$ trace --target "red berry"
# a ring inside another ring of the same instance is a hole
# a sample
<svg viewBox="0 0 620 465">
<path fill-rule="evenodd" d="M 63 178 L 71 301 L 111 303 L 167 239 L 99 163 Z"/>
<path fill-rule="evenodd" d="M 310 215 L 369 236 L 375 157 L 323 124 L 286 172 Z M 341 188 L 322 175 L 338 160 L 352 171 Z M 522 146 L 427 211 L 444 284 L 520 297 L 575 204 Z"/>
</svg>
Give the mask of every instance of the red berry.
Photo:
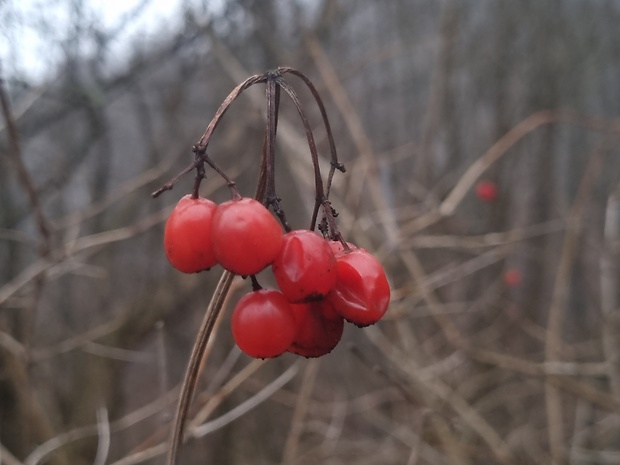
<svg viewBox="0 0 620 465">
<path fill-rule="evenodd" d="M 217 264 L 211 241 L 211 229 L 213 213 L 218 206 L 213 202 L 204 198 L 193 198 L 190 194 L 181 198 L 171 213 L 165 225 L 164 240 L 164 250 L 169 261 L 177 270 L 187 273 L 193 273 L 208 269 Z"/>
<path fill-rule="evenodd" d="M 338 314 L 334 310 L 329 302 L 324 300 L 301 304 L 294 304 L 293 307 L 294 314 L 297 325 L 297 332 L 294 341 L 287 351 L 306 357 L 319 357 L 325 355 L 334 349 L 342 337 L 344 325 L 344 319 Z"/>
<path fill-rule="evenodd" d="M 376 323 L 386 312 L 390 298 L 390 288 L 383 267 L 375 257 L 364 249 L 356 249 L 337 257 L 337 281 L 335 286 L 326 298 L 332 305 L 334 309 L 348 321 L 361 327 Z"/>
<path fill-rule="evenodd" d="M 251 292 L 240 299 L 233 311 L 231 322 L 233 336 L 236 343 L 241 350 L 248 355 L 258 358 L 269 358 L 276 357 L 287 351 L 293 342 L 296 334 L 297 326 L 293 313 L 292 306 L 280 292 L 275 290 L 260 290 Z"/>
<path fill-rule="evenodd" d="M 519 285 L 522 280 L 522 275 L 520 271 L 516 269 L 508 269 L 504 274 L 503 279 L 505 284 L 509 287 L 515 287 Z"/>
<path fill-rule="evenodd" d="M 280 252 L 272 265 L 274 275 L 281 291 L 290 302 L 299 302 L 321 299 L 331 290 L 336 281 L 336 259 L 328 242 L 315 232 L 308 230 L 296 230 L 285 234 Z"/>
<path fill-rule="evenodd" d="M 476 195 L 483 201 L 488 202 L 492 202 L 497 199 L 498 191 L 497 186 L 493 181 L 484 180 L 479 182 L 476 186 L 475 191 L 476 189 Z"/>
<path fill-rule="evenodd" d="M 247 198 L 220 203 L 213 216 L 212 229 L 212 238 L 214 251 L 216 259 L 225 269 L 240 275 L 251 275 L 259 272 L 273 262 L 280 250 L 282 243 L 282 230 L 276 219 L 261 203 L 256 200 Z"/>
</svg>

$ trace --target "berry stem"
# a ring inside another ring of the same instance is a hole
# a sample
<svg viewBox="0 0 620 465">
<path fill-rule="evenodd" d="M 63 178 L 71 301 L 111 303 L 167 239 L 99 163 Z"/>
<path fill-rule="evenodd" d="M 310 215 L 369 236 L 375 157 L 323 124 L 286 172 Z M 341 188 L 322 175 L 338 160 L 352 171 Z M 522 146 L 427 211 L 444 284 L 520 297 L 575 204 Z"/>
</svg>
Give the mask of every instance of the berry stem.
<svg viewBox="0 0 620 465">
<path fill-rule="evenodd" d="M 289 72 L 301 79 L 306 85 L 312 94 L 321 114 L 328 140 L 331 156 L 330 169 L 326 184 L 325 195 L 328 199 L 334 174 L 336 170 L 344 173 L 346 170 L 345 166 L 339 162 L 335 143 L 331 127 L 324 104 L 316 88 L 309 78 L 299 71 L 293 68 L 280 68 L 282 74 Z"/>
<path fill-rule="evenodd" d="M 170 442 L 166 465 L 174 465 L 183 436 L 185 421 L 198 381 L 200 370 L 207 352 L 207 344 L 213 332 L 217 320 L 220 314 L 234 277 L 233 273 L 225 271 L 222 275 L 206 311 L 199 329 L 196 341 L 193 347 L 188 365 L 183 381 L 178 405 L 176 411 Z"/>
<path fill-rule="evenodd" d="M 277 197 L 275 182 L 275 162 L 276 140 L 280 100 L 280 96 L 281 92 L 279 83 L 280 75 L 278 70 L 268 73 L 266 92 L 267 104 L 267 123 L 263 149 L 262 170 L 265 176 L 265 182 L 264 203 L 267 207 L 271 207 L 282 225 L 287 232 L 292 230 L 280 205 L 281 198 Z"/>
<path fill-rule="evenodd" d="M 286 67 L 280 68 L 281 74 L 289 73 L 301 79 L 308 88 L 313 96 L 321 114 L 327 136 L 331 154 L 330 167 L 327 179 L 324 194 L 322 187 L 316 186 L 316 200 L 313 212 L 310 230 L 315 228 L 319 210 L 322 205 L 323 207 L 328 228 L 331 232 L 330 236 L 335 240 L 340 240 L 348 251 L 349 247 L 338 230 L 334 218 L 335 216 L 333 208 L 328 200 L 333 179 L 336 170 L 344 173 L 346 170 L 344 165 L 339 162 L 335 143 L 331 127 L 324 104 L 316 88 L 307 76 L 294 68 Z M 320 176 L 320 171 L 318 168 L 318 155 L 316 155 L 316 148 L 311 140 L 312 134 L 310 131 L 309 142 L 309 147 L 313 157 L 312 161 L 315 168 L 315 179 Z M 306 128 L 308 127 L 299 105 L 297 107 Z"/>
<path fill-rule="evenodd" d="M 241 196 L 236 187 L 236 182 L 226 175 L 226 173 L 221 169 L 218 166 L 207 154 L 208 153 L 204 152 L 204 161 L 220 175 L 226 182 L 231 192 L 232 197 L 235 201 L 241 198 Z"/>
<path fill-rule="evenodd" d="M 294 103 L 304 126 L 305 131 L 314 169 L 315 185 L 315 204 L 311 221 L 310 230 L 315 230 L 319 209 L 323 207 L 324 214 L 330 231 L 332 236 L 341 237 L 335 222 L 335 213 L 329 201 L 325 192 L 319 164 L 318 153 L 312 131 L 308 120 L 303 110 L 300 102 L 296 93 L 285 80 L 280 77 L 278 83 L 282 89 L 286 92 Z M 332 150 L 332 159 L 329 183 L 337 166 L 344 168 L 338 161 L 334 146 Z M 318 98 L 317 103 L 324 113 L 324 107 Z M 326 128 L 330 134 L 329 124 L 325 115 Z M 313 86 L 309 88 L 316 91 Z M 330 146 L 334 143 L 332 139 Z"/>
<path fill-rule="evenodd" d="M 256 275 L 250 275 L 250 277 L 252 285 L 252 289 L 254 292 L 262 290 L 263 288 L 258 281 L 256 277 Z"/>
<path fill-rule="evenodd" d="M 325 198 L 325 195 L 318 157 L 318 153 L 312 131 L 308 120 L 303 110 L 300 102 L 296 93 L 288 83 L 279 76 L 278 81 L 279 86 L 286 92 L 293 102 L 299 114 L 305 129 L 308 145 L 310 152 L 314 170 L 315 188 L 315 206 L 312 217 L 310 229 L 314 231 L 316 224 L 316 220 L 318 209 Z"/>
<path fill-rule="evenodd" d="M 272 207 L 275 214 L 284 228 L 286 232 L 292 231 L 292 228 L 288 222 L 284 211 L 280 205 L 281 198 L 274 195 L 268 195 L 266 198 L 266 204 Z"/>
<path fill-rule="evenodd" d="M 266 89 L 267 109 L 266 144 L 266 157 L 264 161 L 266 174 L 266 200 L 270 197 L 276 197 L 275 178 L 275 163 L 276 141 L 277 128 L 279 111 L 280 95 L 280 89 L 277 83 L 278 74 L 275 72 L 268 73 L 268 77 Z"/>
<path fill-rule="evenodd" d="M 204 164 L 204 158 L 206 157 L 206 153 L 203 155 L 194 150 L 195 158 L 195 165 L 196 172 L 192 194 L 192 198 L 197 199 L 199 196 L 199 188 L 201 183 L 203 179 L 206 179 L 206 172 Z"/>
<path fill-rule="evenodd" d="M 255 84 L 265 82 L 267 79 L 268 73 L 263 73 L 265 74 L 251 76 L 232 90 L 219 107 L 214 116 L 196 145 L 199 150 L 206 150 L 207 147 L 213 132 L 225 113 L 237 97 L 245 90 Z"/>
<path fill-rule="evenodd" d="M 154 199 L 164 192 L 171 190 L 178 181 L 186 174 L 195 169 L 197 170 L 192 196 L 196 198 L 200 183 L 204 178 L 204 162 L 208 164 L 221 176 L 225 179 L 231 191 L 233 198 L 240 197 L 233 182 L 207 157 L 206 153 L 208 144 L 215 129 L 230 106 L 239 96 L 242 92 L 253 85 L 267 81 L 268 73 L 256 75 L 250 77 L 234 88 L 224 100 L 216 112 L 197 144 L 193 146 L 192 151 L 196 154 L 194 162 L 180 172 L 180 173 L 151 194 Z"/>
<path fill-rule="evenodd" d="M 196 160 L 193 163 L 184 169 L 178 174 L 173 178 L 151 194 L 152 197 L 155 198 L 159 197 L 163 193 L 167 191 L 172 190 L 174 186 L 183 176 L 191 171 L 197 167 Z"/>
</svg>

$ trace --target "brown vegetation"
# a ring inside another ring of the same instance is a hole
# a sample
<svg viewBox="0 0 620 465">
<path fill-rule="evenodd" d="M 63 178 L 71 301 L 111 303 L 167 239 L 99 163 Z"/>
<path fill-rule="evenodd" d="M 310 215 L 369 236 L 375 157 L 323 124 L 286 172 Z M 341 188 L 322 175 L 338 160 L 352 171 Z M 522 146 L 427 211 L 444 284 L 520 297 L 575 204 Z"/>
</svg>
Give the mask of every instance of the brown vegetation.
<svg viewBox="0 0 620 465">
<path fill-rule="evenodd" d="M 63 62 L 40 84 L 2 68 L 0 160 L 0 462 L 10 465 L 163 464 L 181 381 L 197 331 L 222 270 L 184 276 L 170 268 L 161 249 L 163 221 L 178 198 L 193 188 L 191 175 L 154 200 L 149 195 L 193 159 L 191 149 L 229 90 L 250 75 L 289 65 L 308 74 L 325 100 L 345 174 L 336 175 L 331 195 L 343 236 L 379 256 L 389 273 L 394 297 L 384 321 L 373 327 L 347 332 L 334 353 L 314 361 L 288 355 L 269 361 L 251 360 L 234 348 L 229 329 L 229 307 L 251 284 L 236 277 L 211 341 L 187 423 L 187 438 L 177 463 L 252 464 L 611 464 L 620 462 L 620 249 L 620 89 L 618 56 L 620 8 L 612 1 L 562 0 L 393 1 L 335 0 L 304 2 L 234 0 L 215 12 L 189 6 L 179 30 L 146 46 L 135 46 L 125 64 L 108 55 L 108 46 L 120 29 L 100 30 L 76 12 L 74 34 L 96 46 L 89 56 L 50 37 L 50 46 L 64 50 Z M 216 130 L 209 153 L 236 181 L 243 195 L 253 195 L 265 121 L 264 87 L 254 86 L 234 103 Z M 314 204 L 314 182 L 304 129 L 293 105 L 283 99 L 277 146 L 278 193 L 293 227 L 308 226 Z M 200 193 L 219 202 L 230 198 L 224 182 L 211 172 Z M 321 157 L 329 164 L 329 149 L 319 112 L 309 112 Z M 485 178 L 499 186 L 496 200 L 486 203 L 475 197 L 475 184 Z M 509 287 L 503 279 L 506 270 L 519 270 L 520 282 Z M 87 2 L 67 2 L 67 8 L 86 8 Z M 300 90 L 302 100 L 312 102 L 312 95 Z"/>
</svg>

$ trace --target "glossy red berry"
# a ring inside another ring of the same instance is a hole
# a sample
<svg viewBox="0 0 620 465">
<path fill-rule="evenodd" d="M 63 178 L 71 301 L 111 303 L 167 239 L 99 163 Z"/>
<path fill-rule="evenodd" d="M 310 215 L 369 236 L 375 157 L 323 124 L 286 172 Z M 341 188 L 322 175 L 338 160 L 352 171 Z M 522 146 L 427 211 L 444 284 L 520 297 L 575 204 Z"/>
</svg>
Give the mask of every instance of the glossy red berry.
<svg viewBox="0 0 620 465">
<path fill-rule="evenodd" d="M 318 234 L 309 230 L 296 230 L 284 234 L 282 247 L 271 267 L 280 290 L 290 302 L 301 302 L 321 299 L 331 290 L 336 281 L 336 260 L 330 246 L 326 240 Z"/>
<path fill-rule="evenodd" d="M 496 185 L 494 182 L 487 180 L 483 180 L 478 183 L 475 188 L 476 194 L 482 201 L 488 202 L 492 202 L 497 199 L 498 194 L 498 190 Z"/>
<path fill-rule="evenodd" d="M 218 206 L 213 202 L 204 198 L 193 198 L 190 194 L 181 198 L 171 213 L 165 225 L 164 240 L 164 250 L 169 261 L 177 270 L 187 273 L 193 273 L 212 268 L 217 262 L 213 250 L 211 239 L 211 230 L 213 213 Z"/>
<path fill-rule="evenodd" d="M 324 300 L 301 304 L 294 304 L 293 307 L 294 314 L 297 325 L 297 332 L 294 341 L 287 351 L 306 357 L 319 357 L 325 355 L 334 349 L 342 337 L 344 325 L 344 319 L 338 314 L 334 310 L 329 302 Z"/>
<path fill-rule="evenodd" d="M 292 306 L 282 294 L 275 290 L 264 290 L 254 291 L 241 298 L 233 311 L 231 321 L 233 338 L 240 349 L 248 355 L 258 358 L 269 358 L 276 357 L 287 351 L 293 342 L 297 331 L 297 324 L 293 314 Z"/>
<path fill-rule="evenodd" d="M 249 275 L 258 273 L 273 262 L 280 250 L 282 243 L 282 230 L 279 224 L 272 214 L 259 201 L 248 198 L 243 198 L 238 200 L 233 200 L 220 204 L 213 215 L 212 228 L 212 238 L 215 257 L 224 268 L 239 275 Z"/>
<path fill-rule="evenodd" d="M 507 287 L 516 287 L 521 283 L 522 279 L 522 275 L 520 271 L 513 268 L 508 270 L 504 273 L 503 280 Z"/>
<path fill-rule="evenodd" d="M 383 267 L 375 257 L 364 249 L 357 249 L 337 256 L 337 281 L 335 286 L 326 298 L 332 305 L 334 309 L 348 321 L 360 327 L 367 326 L 375 323 L 384 315 L 387 310 L 390 298 L 390 288 Z"/>
</svg>

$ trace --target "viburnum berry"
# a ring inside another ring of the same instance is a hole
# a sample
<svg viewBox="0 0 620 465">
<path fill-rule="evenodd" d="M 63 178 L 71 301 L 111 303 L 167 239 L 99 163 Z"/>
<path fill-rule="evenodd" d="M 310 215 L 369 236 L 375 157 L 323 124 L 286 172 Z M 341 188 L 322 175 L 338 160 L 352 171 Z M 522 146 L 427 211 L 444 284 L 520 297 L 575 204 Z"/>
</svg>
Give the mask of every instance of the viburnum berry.
<svg viewBox="0 0 620 465">
<path fill-rule="evenodd" d="M 358 248 L 347 252 L 343 251 L 336 255 L 337 263 L 337 281 L 335 286 L 325 299 L 330 302 L 334 309 L 348 321 L 360 327 L 371 325 L 377 322 L 386 312 L 390 298 L 390 289 L 384 269 L 378 260 L 366 250 Z"/>
<path fill-rule="evenodd" d="M 334 349 L 342 337 L 344 325 L 344 319 L 336 312 L 328 301 L 323 300 L 308 303 L 296 304 L 292 305 L 294 315 L 297 325 L 297 331 L 294 341 L 287 351 L 306 357 L 319 357 L 325 355 Z"/>
<path fill-rule="evenodd" d="M 517 269 L 512 268 L 507 270 L 504 274 L 503 279 L 504 283 L 509 287 L 516 287 L 521 283 L 522 279 L 522 273 Z"/>
<path fill-rule="evenodd" d="M 190 195 L 186 195 L 179 200 L 166 222 L 164 236 L 164 247 L 167 258 L 174 268 L 185 273 L 193 273 L 205 270 L 214 266 L 217 262 L 215 257 L 211 240 L 211 230 L 213 214 L 217 206 L 214 202 L 202 197 L 194 198 Z"/>
<path fill-rule="evenodd" d="M 271 289 L 263 289 L 251 292 L 242 297 L 234 308 L 231 321 L 233 338 L 240 349 L 248 355 L 258 358 L 271 358 L 276 357 L 287 351 L 293 342 L 297 332 L 297 323 L 294 316 L 292 306 L 288 301 L 279 291 Z"/>
<path fill-rule="evenodd" d="M 213 216 L 212 225 L 212 239 L 215 258 L 226 269 L 234 273 L 245 276 L 258 273 L 272 263 L 278 254 L 282 244 L 282 230 L 278 222 L 265 206 L 256 200 L 249 198 L 242 198 L 224 202 L 218 206 Z"/>
<path fill-rule="evenodd" d="M 497 186 L 494 182 L 487 180 L 483 180 L 478 183 L 475 188 L 476 194 L 482 201 L 488 202 L 492 202 L 497 199 L 498 191 Z"/>
<path fill-rule="evenodd" d="M 279 288 L 290 302 L 301 302 L 321 299 L 331 290 L 336 281 L 336 260 L 330 246 L 326 240 L 318 234 L 309 230 L 296 230 L 284 234 L 282 248 L 271 266 Z"/>
</svg>

